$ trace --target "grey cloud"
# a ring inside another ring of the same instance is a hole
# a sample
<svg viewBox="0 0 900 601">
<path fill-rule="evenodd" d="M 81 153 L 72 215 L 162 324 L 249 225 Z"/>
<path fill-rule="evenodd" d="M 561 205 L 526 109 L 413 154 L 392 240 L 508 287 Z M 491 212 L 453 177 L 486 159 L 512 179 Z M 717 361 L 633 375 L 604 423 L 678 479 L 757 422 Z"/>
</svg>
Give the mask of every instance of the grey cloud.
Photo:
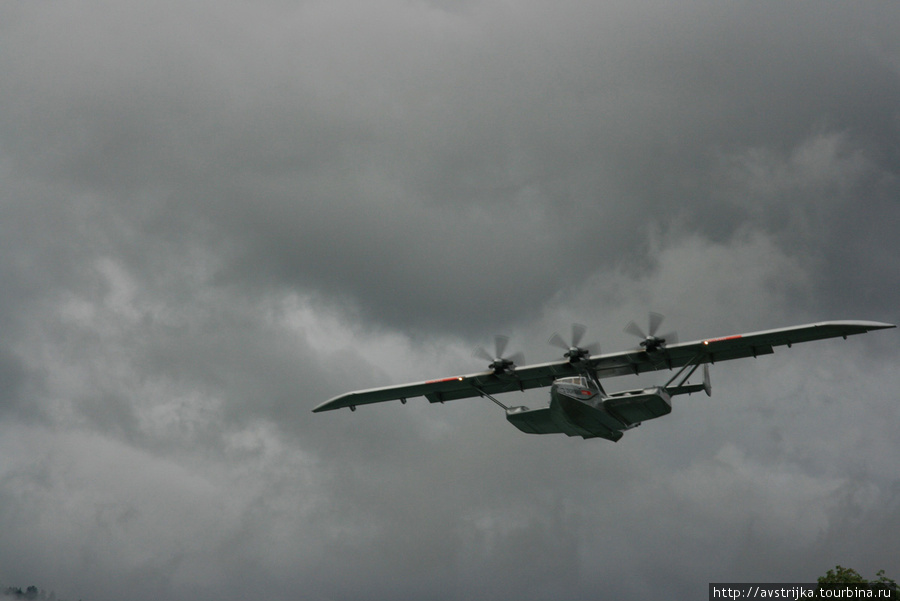
<svg viewBox="0 0 900 601">
<path fill-rule="evenodd" d="M 560 7 L 564 14 L 585 20 L 577 25 L 532 3 L 515 10 L 488 5 L 463 16 L 395 6 L 350 17 L 316 5 L 285 14 L 270 7 L 262 19 L 239 13 L 219 17 L 187 39 L 184 25 L 201 16 L 190 12 L 169 17 L 125 10 L 88 28 L 59 32 L 86 48 L 76 64 L 58 49 L 52 56 L 73 62 L 63 79 L 68 93 L 55 98 L 42 93 L 57 79 L 21 85 L 42 97 L 36 108 L 28 105 L 24 122 L 37 124 L 50 157 L 86 186 L 113 196 L 112 210 L 151 221 L 180 238 L 202 231 L 222 244 L 225 277 L 271 285 L 323 291 L 359 305 L 369 316 L 395 326 L 455 328 L 506 321 L 520 309 L 527 320 L 556 292 L 604 265 L 649 265 L 647 225 L 667 224 L 675 214 L 686 227 L 714 237 L 731 236 L 747 221 L 748 213 L 720 200 L 718 154 L 756 148 L 793 152 L 820 128 L 859 135 L 862 151 L 880 162 L 893 117 L 898 78 L 880 54 L 834 30 L 831 22 L 788 7 L 771 14 L 748 6 L 701 16 L 695 6 L 673 15 L 661 9 L 642 20 L 629 9 Z M 777 217 L 785 205 L 802 216 L 815 212 L 816 198 L 798 198 L 772 200 L 764 227 L 775 230 L 789 222 Z M 250 20 L 236 47 L 223 44 L 240 16 Z M 279 14 L 283 26 L 264 37 L 258 28 Z M 892 167 L 880 164 L 866 179 L 884 182 Z M 606 24 L 610 17 L 627 23 L 622 32 Z M 116 17 L 125 22 L 122 31 L 104 26 Z M 127 206 L 140 201 L 140 216 Z"/>
<path fill-rule="evenodd" d="M 54 589 L 61 598 L 205 599 L 544 598 L 698 598 L 712 580 L 813 580 L 838 562 L 871 575 L 900 554 L 889 528 L 897 514 L 895 331 L 820 343 L 713 370 L 715 396 L 685 398 L 667 418 L 645 424 L 616 445 L 521 435 L 487 401 L 430 406 L 421 400 L 319 416 L 309 409 L 342 391 L 477 370 L 471 349 L 505 332 L 532 362 L 556 357 L 545 339 L 579 320 L 608 352 L 635 344 L 621 329 L 653 308 L 686 340 L 837 317 L 896 321 L 898 74 L 897 9 L 889 4 L 603 3 L 406 2 L 11 5 L 0 7 L 0 177 L 0 380 L 0 513 L 2 582 Z M 546 401 L 545 391 L 517 399 L 532 406 Z M 609 386 L 627 388 L 641 379 L 622 378 Z"/>
</svg>

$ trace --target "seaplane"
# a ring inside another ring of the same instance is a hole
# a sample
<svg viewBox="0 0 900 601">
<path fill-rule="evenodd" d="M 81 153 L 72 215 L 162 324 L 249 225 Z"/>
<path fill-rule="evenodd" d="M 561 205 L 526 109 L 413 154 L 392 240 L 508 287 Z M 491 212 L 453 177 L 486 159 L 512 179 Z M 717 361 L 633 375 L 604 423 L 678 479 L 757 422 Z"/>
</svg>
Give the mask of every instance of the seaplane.
<svg viewBox="0 0 900 601">
<path fill-rule="evenodd" d="M 702 391 L 711 396 L 709 366 L 719 362 L 772 354 L 777 347 L 824 339 L 838 338 L 896 327 L 892 324 L 870 321 L 830 321 L 678 343 L 675 333 L 656 335 L 664 317 L 656 313 L 650 313 L 647 333 L 633 321 L 624 330 L 642 339 L 638 347 L 620 352 L 600 354 L 597 345 L 580 346 L 587 327 L 575 323 L 568 341 L 557 333 L 550 336 L 549 343 L 565 351 L 561 359 L 545 363 L 519 366 L 525 361 L 520 353 L 504 356 L 508 341 L 506 336 L 496 336 L 493 356 L 482 348 L 476 349 L 475 356 L 490 362 L 487 371 L 351 392 L 335 397 L 313 408 L 315 413 L 345 408 L 355 411 L 358 406 L 397 400 L 405 404 L 409 398 L 424 397 L 432 404 L 474 397 L 486 398 L 504 410 L 508 421 L 522 432 L 533 434 L 558 434 L 619 441 L 628 430 L 672 412 L 672 397 Z M 638 374 L 662 370 L 675 371 L 663 385 L 607 393 L 600 381 L 612 377 Z M 548 406 L 533 409 L 523 406 L 506 406 L 495 395 L 542 387 L 551 388 Z M 690 384 L 693 376 L 701 367 L 702 381 Z"/>
</svg>

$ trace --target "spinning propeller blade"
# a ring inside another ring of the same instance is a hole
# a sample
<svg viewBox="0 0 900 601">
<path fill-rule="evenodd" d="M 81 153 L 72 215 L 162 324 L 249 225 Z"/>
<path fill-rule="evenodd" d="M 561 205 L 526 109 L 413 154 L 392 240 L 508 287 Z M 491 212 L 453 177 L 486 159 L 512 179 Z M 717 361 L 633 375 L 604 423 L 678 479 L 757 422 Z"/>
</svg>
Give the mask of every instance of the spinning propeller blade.
<svg viewBox="0 0 900 601">
<path fill-rule="evenodd" d="M 655 336 L 658 329 L 664 319 L 664 316 L 658 313 L 653 312 L 649 312 L 649 336 Z"/>
<path fill-rule="evenodd" d="M 548 341 L 552 345 L 560 348 L 565 351 L 564 357 L 573 363 L 577 362 L 599 352 L 599 343 L 593 343 L 581 348 L 579 345 L 587 329 L 584 325 L 577 323 L 572 323 L 572 329 L 571 342 L 567 343 L 560 334 L 554 333 Z"/>
<path fill-rule="evenodd" d="M 503 356 L 509 341 L 508 336 L 496 335 L 494 340 L 495 344 L 495 355 L 491 356 L 483 347 L 476 348 L 474 354 L 475 357 L 489 362 L 489 368 L 493 370 L 495 374 L 509 373 L 514 370 L 516 364 L 524 364 L 525 361 L 523 353 L 519 352 L 513 354 L 507 357 Z"/>
<path fill-rule="evenodd" d="M 552 345 L 557 347 L 565 351 L 569 350 L 570 346 L 558 333 L 554 333 L 550 338 L 548 342 Z"/>
<path fill-rule="evenodd" d="M 473 353 L 476 358 L 482 359 L 491 363 L 494 359 L 483 347 L 477 347 Z"/>
<path fill-rule="evenodd" d="M 648 319 L 648 331 L 646 334 L 633 320 L 625 327 L 624 331 L 641 339 L 640 346 L 649 353 L 665 347 L 667 343 L 677 343 L 677 335 L 674 331 L 661 336 L 656 335 L 659 328 L 665 317 L 659 313 L 649 312 Z"/>
</svg>

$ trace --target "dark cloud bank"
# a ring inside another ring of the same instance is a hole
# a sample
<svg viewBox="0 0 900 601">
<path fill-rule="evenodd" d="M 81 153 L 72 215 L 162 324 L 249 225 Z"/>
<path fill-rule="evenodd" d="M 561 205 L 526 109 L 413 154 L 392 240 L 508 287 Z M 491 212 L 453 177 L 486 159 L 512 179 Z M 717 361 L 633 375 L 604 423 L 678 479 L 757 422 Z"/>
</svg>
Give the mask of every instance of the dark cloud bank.
<svg viewBox="0 0 900 601">
<path fill-rule="evenodd" d="M 898 578 L 900 510 L 896 333 L 809 344 L 713 370 L 715 396 L 686 398 L 663 420 L 647 423 L 617 444 L 521 435 L 489 403 L 465 402 L 433 407 L 422 401 L 313 416 L 311 407 L 345 390 L 477 369 L 470 350 L 504 331 L 533 362 L 556 357 L 546 338 L 574 321 L 586 323 L 606 351 L 633 344 L 621 327 L 653 308 L 685 340 L 827 319 L 899 321 L 900 57 L 895 3 L 713 2 L 665 3 L 389 2 L 369 3 L 0 3 L 0 327 L 0 582 L 55 590 L 61 597 L 92 599 L 585 599 L 697 599 L 710 581 L 811 581 L 837 563 Z M 528 393 L 525 403 L 545 403 L 545 393 Z"/>
</svg>

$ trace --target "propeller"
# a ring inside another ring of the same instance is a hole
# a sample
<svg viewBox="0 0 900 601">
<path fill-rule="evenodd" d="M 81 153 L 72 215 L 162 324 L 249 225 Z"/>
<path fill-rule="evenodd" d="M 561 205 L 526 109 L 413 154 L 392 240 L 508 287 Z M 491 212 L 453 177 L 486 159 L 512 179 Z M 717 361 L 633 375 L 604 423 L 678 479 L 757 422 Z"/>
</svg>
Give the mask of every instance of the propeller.
<svg viewBox="0 0 900 601">
<path fill-rule="evenodd" d="M 495 344 L 495 355 L 492 355 L 482 347 L 475 348 L 474 356 L 490 362 L 488 367 L 497 375 L 513 372 L 517 363 L 521 364 L 525 362 L 524 356 L 520 351 L 508 357 L 503 356 L 505 350 L 508 344 L 509 337 L 501 335 L 496 335 L 494 340 Z"/>
<path fill-rule="evenodd" d="M 577 323 L 573 323 L 570 342 L 566 342 L 559 333 L 554 333 L 548 341 L 552 345 L 557 347 L 565 351 L 564 357 L 569 360 L 573 364 L 588 358 L 593 354 L 599 354 L 599 343 L 593 343 L 581 348 L 579 345 L 587 329 L 584 325 Z"/>
<path fill-rule="evenodd" d="M 677 333 L 671 332 L 658 337 L 656 333 L 664 318 L 660 313 L 650 312 L 648 322 L 648 333 L 645 333 L 633 320 L 628 324 L 624 331 L 641 339 L 640 346 L 648 352 L 653 352 L 665 347 L 667 343 L 677 343 Z"/>
</svg>

